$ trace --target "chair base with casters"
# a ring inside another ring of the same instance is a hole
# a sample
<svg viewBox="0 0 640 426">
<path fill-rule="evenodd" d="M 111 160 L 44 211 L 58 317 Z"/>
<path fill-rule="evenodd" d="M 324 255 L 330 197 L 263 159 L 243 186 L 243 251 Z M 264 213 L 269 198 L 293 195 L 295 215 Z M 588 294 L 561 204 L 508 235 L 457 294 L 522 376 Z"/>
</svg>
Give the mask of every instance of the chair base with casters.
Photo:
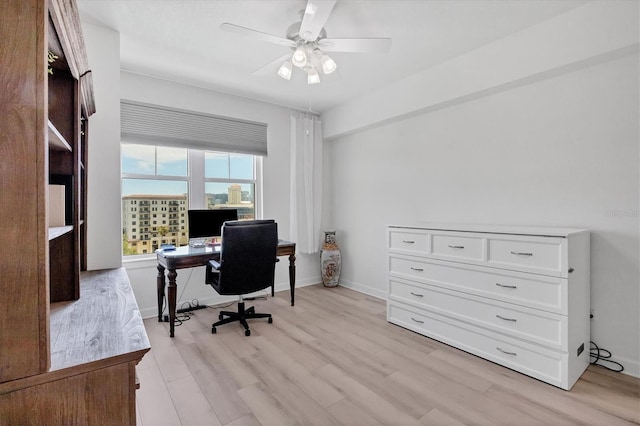
<svg viewBox="0 0 640 426">
<path fill-rule="evenodd" d="M 269 323 L 273 323 L 272 315 L 265 313 L 256 313 L 254 307 L 252 306 L 245 310 L 245 305 L 241 295 L 239 296 L 238 307 L 238 312 L 228 311 L 221 311 L 218 317 L 219 321 L 213 324 L 211 330 L 212 334 L 216 334 L 216 327 L 225 324 L 237 321 L 245 328 L 245 336 L 250 336 L 251 332 L 248 324 L 246 320 L 248 319 L 261 318 L 267 318 Z"/>
</svg>

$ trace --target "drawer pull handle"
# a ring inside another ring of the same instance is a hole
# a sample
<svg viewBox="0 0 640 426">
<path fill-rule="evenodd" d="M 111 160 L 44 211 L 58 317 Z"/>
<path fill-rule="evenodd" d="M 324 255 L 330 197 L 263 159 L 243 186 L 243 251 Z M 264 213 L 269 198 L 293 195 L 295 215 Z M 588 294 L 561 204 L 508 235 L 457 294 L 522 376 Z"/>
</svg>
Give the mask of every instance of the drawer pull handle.
<svg viewBox="0 0 640 426">
<path fill-rule="evenodd" d="M 513 352 L 506 351 L 500 348 L 501 347 L 496 347 L 497 350 L 505 354 L 513 356 L 517 356 L 517 353 Z"/>
<path fill-rule="evenodd" d="M 497 318 L 507 321 L 513 322 L 517 322 L 517 319 L 511 318 L 507 318 L 500 315 L 496 315 Z"/>
<path fill-rule="evenodd" d="M 424 270 L 425 269 L 419 268 L 410 267 L 411 270 L 419 272 L 423 272 Z"/>
<path fill-rule="evenodd" d="M 533 253 L 531 252 L 516 252 L 512 251 L 510 252 L 512 255 L 521 256 L 533 256 Z"/>
<path fill-rule="evenodd" d="M 416 241 L 408 240 L 403 240 L 402 242 L 406 244 L 414 244 L 415 242 Z"/>
<path fill-rule="evenodd" d="M 517 287 L 518 286 L 512 285 L 505 285 L 500 283 L 496 283 L 496 287 L 497 286 L 504 288 L 516 289 Z"/>
<path fill-rule="evenodd" d="M 424 321 L 415 319 L 416 318 L 411 317 L 412 320 L 417 323 L 424 324 Z"/>
<path fill-rule="evenodd" d="M 465 247 L 461 245 L 448 245 L 449 248 L 456 249 L 464 249 Z"/>
<path fill-rule="evenodd" d="M 424 297 L 424 295 L 415 293 L 414 292 L 410 292 L 411 295 L 418 297 Z"/>
</svg>

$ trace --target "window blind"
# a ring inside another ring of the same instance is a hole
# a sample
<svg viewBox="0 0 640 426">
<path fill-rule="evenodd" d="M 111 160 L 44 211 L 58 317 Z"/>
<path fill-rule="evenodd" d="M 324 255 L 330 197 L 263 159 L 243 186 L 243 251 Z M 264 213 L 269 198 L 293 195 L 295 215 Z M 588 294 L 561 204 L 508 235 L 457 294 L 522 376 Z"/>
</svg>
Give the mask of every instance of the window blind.
<svg viewBox="0 0 640 426">
<path fill-rule="evenodd" d="M 197 112 L 141 103 L 132 101 L 121 100 L 121 138 L 123 142 L 153 145 L 160 145 L 218 151 L 250 154 L 263 156 L 267 156 L 267 124 L 213 115 Z"/>
</svg>

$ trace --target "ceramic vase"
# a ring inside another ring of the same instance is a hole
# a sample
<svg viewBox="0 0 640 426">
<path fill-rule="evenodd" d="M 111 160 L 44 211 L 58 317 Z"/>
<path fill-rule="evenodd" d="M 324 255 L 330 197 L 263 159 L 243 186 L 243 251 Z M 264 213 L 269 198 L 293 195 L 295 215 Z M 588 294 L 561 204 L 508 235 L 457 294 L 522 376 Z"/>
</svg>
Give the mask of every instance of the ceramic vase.
<svg viewBox="0 0 640 426">
<path fill-rule="evenodd" d="M 341 253 L 335 238 L 335 231 L 324 231 L 325 237 L 320 253 L 321 273 L 323 285 L 326 287 L 334 287 L 338 285 L 341 268 Z"/>
</svg>

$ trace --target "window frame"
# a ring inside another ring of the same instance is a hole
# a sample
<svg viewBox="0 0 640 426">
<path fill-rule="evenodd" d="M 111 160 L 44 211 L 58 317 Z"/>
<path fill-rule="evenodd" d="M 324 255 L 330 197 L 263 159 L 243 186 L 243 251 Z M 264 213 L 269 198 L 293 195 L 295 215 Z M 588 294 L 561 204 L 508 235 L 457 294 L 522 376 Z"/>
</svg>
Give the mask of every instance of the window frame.
<svg viewBox="0 0 640 426">
<path fill-rule="evenodd" d="M 187 185 L 186 209 L 206 209 L 205 200 L 206 196 L 205 187 L 207 182 L 218 183 L 254 184 L 254 215 L 256 219 L 262 218 L 262 192 L 263 188 L 262 179 L 262 156 L 244 153 L 240 152 L 236 153 L 202 149 L 198 148 L 187 148 L 187 176 L 179 176 L 151 174 L 124 173 L 121 168 L 120 178 L 121 184 L 126 179 L 134 179 L 168 181 L 184 181 Z M 253 156 L 253 179 L 213 178 L 205 178 L 205 152 L 225 154 L 231 155 L 236 154 Z M 147 260 L 155 257 L 155 252 L 125 255 L 121 253 L 123 261 Z M 124 229 L 124 220 L 123 195 L 121 190 L 120 202 L 121 206 L 121 228 Z M 127 144 L 132 145 L 140 145 L 135 142 L 121 141 L 120 146 Z M 150 145 L 156 147 L 166 147 L 166 145 Z M 157 163 L 155 169 L 157 173 Z"/>
</svg>

